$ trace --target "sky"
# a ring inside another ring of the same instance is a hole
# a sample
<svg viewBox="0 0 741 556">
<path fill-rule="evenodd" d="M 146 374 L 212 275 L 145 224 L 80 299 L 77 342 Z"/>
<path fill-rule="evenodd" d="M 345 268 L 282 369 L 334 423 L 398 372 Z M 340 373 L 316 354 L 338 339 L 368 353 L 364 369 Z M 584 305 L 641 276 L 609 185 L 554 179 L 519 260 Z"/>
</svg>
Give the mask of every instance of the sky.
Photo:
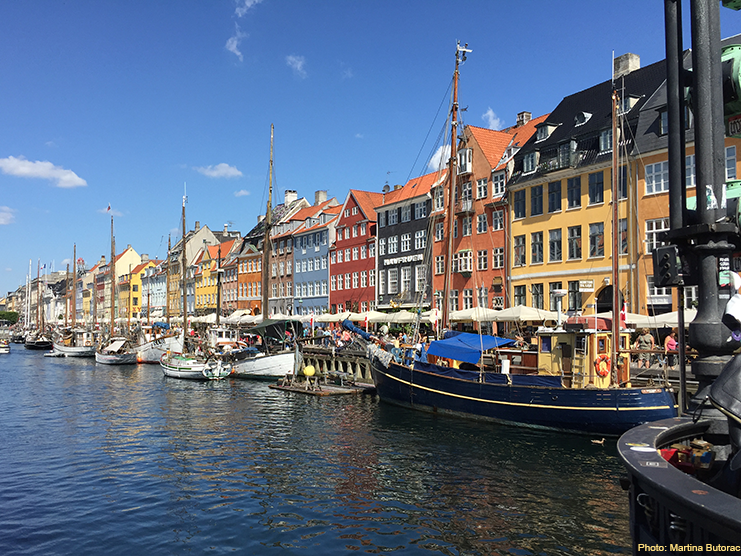
<svg viewBox="0 0 741 556">
<path fill-rule="evenodd" d="M 630 52 L 640 55 L 643 67 L 665 58 L 663 4 L 661 0 L 521 0 L 514 2 L 487 0 L 450 1 L 436 0 L 180 0 L 174 3 L 145 0 L 28 0 L 0 3 L 0 297 L 24 284 L 30 262 L 35 277 L 38 261 L 48 269 L 64 270 L 73 257 L 73 245 L 89 267 L 110 251 L 111 215 L 119 254 L 127 244 L 153 259 L 166 257 L 168 236 L 179 238 L 183 194 L 187 193 L 186 222 L 247 233 L 265 211 L 269 178 L 270 128 L 274 124 L 273 204 L 280 203 L 287 188 L 313 203 L 315 190 L 323 190 L 343 203 L 349 189 L 377 191 L 431 171 L 429 165 L 442 144 L 458 40 L 472 50 L 460 70 L 459 100 L 463 124 L 498 129 L 515 125 L 517 112 L 528 111 L 536 117 L 554 110 L 562 98 L 611 78 L 612 58 Z M 741 13 L 721 7 L 721 37 L 741 33 Z M 691 46 L 687 0 L 684 18 L 684 47 Z"/>
</svg>

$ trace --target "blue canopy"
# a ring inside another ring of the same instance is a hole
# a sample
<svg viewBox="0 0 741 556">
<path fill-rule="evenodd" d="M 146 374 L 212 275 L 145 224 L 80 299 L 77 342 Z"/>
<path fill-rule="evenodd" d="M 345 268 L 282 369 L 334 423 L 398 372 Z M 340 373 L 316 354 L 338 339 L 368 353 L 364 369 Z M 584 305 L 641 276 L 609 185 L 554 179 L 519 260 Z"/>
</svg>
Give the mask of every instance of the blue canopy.
<svg viewBox="0 0 741 556">
<path fill-rule="evenodd" d="M 429 354 L 465 362 L 476 364 L 480 362 L 482 351 L 482 346 L 484 351 L 508 345 L 514 343 L 514 340 L 486 335 L 482 335 L 467 333 L 460 333 L 447 339 L 431 342 L 430 346 L 427 352 Z"/>
</svg>

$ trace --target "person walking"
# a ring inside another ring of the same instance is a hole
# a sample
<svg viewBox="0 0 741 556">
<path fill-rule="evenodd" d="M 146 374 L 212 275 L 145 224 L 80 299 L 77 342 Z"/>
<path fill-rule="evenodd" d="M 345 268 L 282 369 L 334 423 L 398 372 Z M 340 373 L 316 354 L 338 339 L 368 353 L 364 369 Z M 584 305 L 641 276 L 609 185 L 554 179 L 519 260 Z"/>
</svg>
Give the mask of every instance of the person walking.
<svg viewBox="0 0 741 556">
<path fill-rule="evenodd" d="M 643 352 L 639 354 L 638 368 L 644 368 L 648 369 L 650 365 L 650 360 L 651 354 L 646 351 L 655 349 L 655 342 L 653 336 L 648 328 L 643 328 L 640 335 L 638 336 L 634 345 L 634 349 L 643 350 Z"/>
<path fill-rule="evenodd" d="M 674 370 L 674 368 L 677 364 L 677 330 L 673 329 L 666 337 L 664 341 L 664 346 L 665 356 L 667 360 L 667 364 L 670 370 Z"/>
</svg>

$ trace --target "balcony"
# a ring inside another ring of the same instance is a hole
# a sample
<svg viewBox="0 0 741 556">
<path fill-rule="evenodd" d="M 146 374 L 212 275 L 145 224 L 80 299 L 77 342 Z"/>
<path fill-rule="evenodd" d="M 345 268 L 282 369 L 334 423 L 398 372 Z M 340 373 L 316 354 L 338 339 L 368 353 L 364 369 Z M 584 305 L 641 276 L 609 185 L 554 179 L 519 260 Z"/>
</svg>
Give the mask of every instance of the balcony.
<svg viewBox="0 0 741 556">
<path fill-rule="evenodd" d="M 455 213 L 457 215 L 467 215 L 475 213 L 472 199 L 464 199 L 456 202 Z"/>
</svg>

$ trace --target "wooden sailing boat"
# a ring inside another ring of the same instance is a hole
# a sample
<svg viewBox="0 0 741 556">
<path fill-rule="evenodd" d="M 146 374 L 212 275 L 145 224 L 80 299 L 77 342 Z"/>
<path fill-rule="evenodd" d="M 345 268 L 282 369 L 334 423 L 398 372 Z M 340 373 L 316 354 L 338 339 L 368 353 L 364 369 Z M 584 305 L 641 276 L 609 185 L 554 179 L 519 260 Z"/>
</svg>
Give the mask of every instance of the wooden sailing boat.
<svg viewBox="0 0 741 556">
<path fill-rule="evenodd" d="M 614 387 L 609 371 L 596 381 L 598 366 L 593 367 L 587 346 L 601 346 L 603 355 L 608 353 L 610 331 L 585 330 L 582 322 L 570 327 L 540 331 L 537 346 L 534 350 L 509 349 L 514 340 L 471 334 L 447 334 L 445 340 L 432 342 L 423 356 L 387 350 L 374 344 L 368 346 L 372 377 L 379 397 L 384 401 L 418 410 L 493 421 L 511 425 L 607 436 L 616 436 L 639 424 L 677 415 L 673 394 L 665 388 L 649 388 Z M 450 232 L 447 241 L 452 239 L 456 169 L 455 151 L 458 98 L 459 64 L 470 50 L 459 45 L 456 51 L 451 143 L 451 159 L 448 179 L 447 214 Z M 445 288 L 443 295 L 443 323 L 449 323 L 448 307 L 452 248 L 448 246 Z M 581 375 L 582 380 L 574 380 L 574 372 L 567 376 L 565 369 L 567 348 L 569 352 L 568 363 L 576 365 L 577 353 L 586 372 Z M 526 366 L 532 367 L 526 375 Z"/>
<path fill-rule="evenodd" d="M 290 330 L 294 338 L 301 332 L 299 323 L 294 321 L 278 320 L 270 320 L 264 316 L 269 314 L 268 275 L 269 256 L 271 251 L 272 203 L 273 171 L 273 142 L 274 128 L 271 123 L 270 161 L 269 166 L 269 188 L 266 212 L 262 260 L 262 308 L 263 322 L 247 332 L 261 336 L 262 342 L 262 351 L 255 348 L 246 348 L 232 353 L 231 357 L 234 358 L 234 376 L 240 378 L 257 378 L 270 379 L 283 378 L 294 370 L 294 352 L 286 347 L 286 329 Z M 282 347 L 277 349 L 270 346 L 271 342 Z"/>
<path fill-rule="evenodd" d="M 50 350 L 52 347 L 52 341 L 45 333 L 44 313 L 43 300 L 43 293 L 41 285 L 40 264 L 39 258 L 37 269 L 37 305 L 36 320 L 37 330 L 26 337 L 25 342 L 25 348 L 31 350 Z"/>
<path fill-rule="evenodd" d="M 95 340 L 93 332 L 83 327 L 78 328 L 76 324 L 76 287 L 77 283 L 76 250 L 76 243 L 73 248 L 73 260 L 71 298 L 72 309 L 71 310 L 71 326 L 60 333 L 53 341 L 53 350 L 55 354 L 67 357 L 95 357 Z"/>
</svg>

